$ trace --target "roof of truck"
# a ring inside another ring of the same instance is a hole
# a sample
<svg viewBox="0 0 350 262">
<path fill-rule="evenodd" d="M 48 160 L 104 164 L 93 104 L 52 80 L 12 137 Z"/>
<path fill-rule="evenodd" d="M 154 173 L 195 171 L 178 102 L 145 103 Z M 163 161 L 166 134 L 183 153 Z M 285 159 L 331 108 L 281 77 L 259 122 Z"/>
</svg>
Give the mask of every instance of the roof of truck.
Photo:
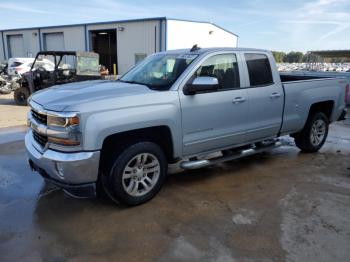
<svg viewBox="0 0 350 262">
<path fill-rule="evenodd" d="M 239 47 L 240 48 L 224 47 L 219 47 L 205 48 L 201 48 L 199 47 L 193 51 L 190 50 L 192 49 L 180 49 L 165 51 L 163 52 L 170 53 L 184 53 L 189 54 L 187 53 L 196 54 L 201 54 L 210 52 L 227 51 L 238 51 L 261 52 L 270 52 L 270 51 L 262 49 L 247 48 L 243 48 Z"/>
</svg>

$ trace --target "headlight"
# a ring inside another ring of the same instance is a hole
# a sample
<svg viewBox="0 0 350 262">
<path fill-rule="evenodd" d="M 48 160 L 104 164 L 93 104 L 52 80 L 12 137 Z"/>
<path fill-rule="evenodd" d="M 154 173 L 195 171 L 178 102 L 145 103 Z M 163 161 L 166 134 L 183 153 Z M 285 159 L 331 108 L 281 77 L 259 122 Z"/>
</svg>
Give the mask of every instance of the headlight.
<svg viewBox="0 0 350 262">
<path fill-rule="evenodd" d="M 80 124 L 79 123 L 79 119 L 77 116 L 71 117 L 62 117 L 50 115 L 48 115 L 47 118 L 47 125 L 50 126 L 66 127 L 76 125 Z"/>
<path fill-rule="evenodd" d="M 47 115 L 47 122 L 48 128 L 47 133 L 49 142 L 54 144 L 68 146 L 76 146 L 80 145 L 79 118 L 78 116 L 63 116 Z"/>
</svg>

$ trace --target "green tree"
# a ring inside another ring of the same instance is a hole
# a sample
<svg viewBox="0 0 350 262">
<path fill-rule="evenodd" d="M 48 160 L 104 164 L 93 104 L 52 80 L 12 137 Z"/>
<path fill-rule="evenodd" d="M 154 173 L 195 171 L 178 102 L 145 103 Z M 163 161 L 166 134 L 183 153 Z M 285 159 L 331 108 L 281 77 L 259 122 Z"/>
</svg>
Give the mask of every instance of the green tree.
<svg viewBox="0 0 350 262">
<path fill-rule="evenodd" d="M 296 52 L 292 51 L 288 53 L 287 53 L 283 61 L 285 62 L 292 63 L 301 63 L 303 60 L 304 54 L 301 52 Z"/>
<path fill-rule="evenodd" d="M 272 53 L 276 62 L 278 63 L 282 63 L 284 58 L 286 55 L 284 52 L 276 51 L 272 51 Z"/>
</svg>

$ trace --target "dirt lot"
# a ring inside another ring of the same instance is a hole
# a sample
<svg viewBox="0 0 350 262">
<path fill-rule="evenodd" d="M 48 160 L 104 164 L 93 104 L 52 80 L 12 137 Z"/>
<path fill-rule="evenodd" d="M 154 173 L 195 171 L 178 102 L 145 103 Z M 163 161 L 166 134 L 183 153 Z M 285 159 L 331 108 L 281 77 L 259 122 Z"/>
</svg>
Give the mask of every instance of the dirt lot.
<svg viewBox="0 0 350 262">
<path fill-rule="evenodd" d="M 17 126 L 26 124 L 26 116 L 28 111 L 28 107 L 22 106 L 17 106 L 14 101 L 13 97 L 13 93 L 6 95 L 0 95 L 0 128 L 7 127 Z"/>
<path fill-rule="evenodd" d="M 66 196 L 63 192 L 45 184 L 37 174 L 31 172 L 26 163 L 23 140 L 23 129 L 3 128 L 0 132 L 0 261 L 136 261 L 348 261 L 350 256 L 350 121 L 332 125 L 326 145 L 318 154 L 301 154 L 289 138 L 283 138 L 283 146 L 270 152 L 196 171 L 171 174 L 163 189 L 157 197 L 147 204 L 132 208 L 121 207 L 103 199 L 79 200 Z M 7 111 L 20 115 L 24 110 L 20 108 Z M 6 122 L 1 113 L 2 120 Z"/>
</svg>

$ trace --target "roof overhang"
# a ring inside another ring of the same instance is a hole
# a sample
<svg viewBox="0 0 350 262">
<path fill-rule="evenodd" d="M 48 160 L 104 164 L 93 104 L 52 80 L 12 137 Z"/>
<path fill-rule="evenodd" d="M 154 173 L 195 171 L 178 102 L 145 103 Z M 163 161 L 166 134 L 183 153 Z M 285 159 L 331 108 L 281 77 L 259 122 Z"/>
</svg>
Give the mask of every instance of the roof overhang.
<svg viewBox="0 0 350 262">
<path fill-rule="evenodd" d="M 319 56 L 323 58 L 350 58 L 350 50 L 321 50 L 317 51 L 308 51 L 308 54 L 313 55 Z"/>
</svg>

